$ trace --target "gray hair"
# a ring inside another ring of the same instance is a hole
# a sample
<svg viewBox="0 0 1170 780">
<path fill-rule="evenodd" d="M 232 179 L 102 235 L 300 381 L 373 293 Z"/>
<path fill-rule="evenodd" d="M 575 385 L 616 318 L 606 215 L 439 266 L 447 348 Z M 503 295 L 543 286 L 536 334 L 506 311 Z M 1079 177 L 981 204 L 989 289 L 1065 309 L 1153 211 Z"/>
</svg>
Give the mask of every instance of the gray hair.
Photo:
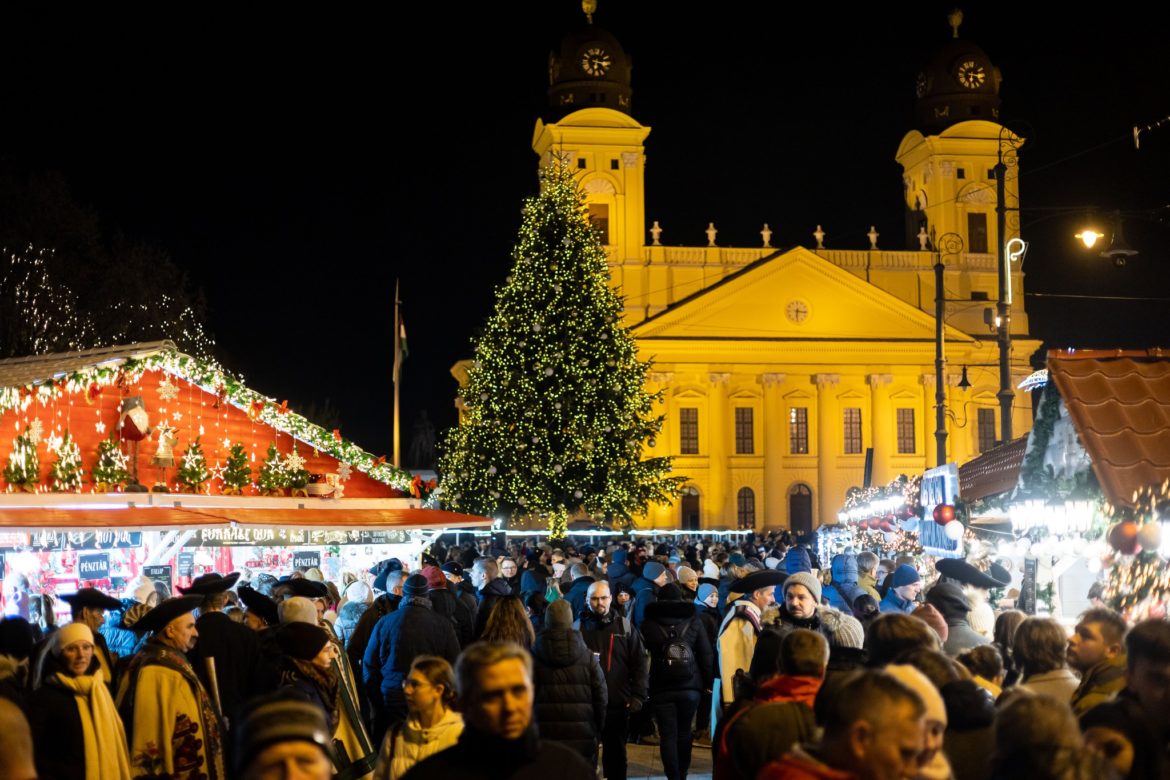
<svg viewBox="0 0 1170 780">
<path fill-rule="evenodd" d="M 488 581 L 498 578 L 498 566 L 495 560 L 486 557 L 482 557 L 474 560 L 473 568 L 477 569 L 485 575 Z"/>
</svg>

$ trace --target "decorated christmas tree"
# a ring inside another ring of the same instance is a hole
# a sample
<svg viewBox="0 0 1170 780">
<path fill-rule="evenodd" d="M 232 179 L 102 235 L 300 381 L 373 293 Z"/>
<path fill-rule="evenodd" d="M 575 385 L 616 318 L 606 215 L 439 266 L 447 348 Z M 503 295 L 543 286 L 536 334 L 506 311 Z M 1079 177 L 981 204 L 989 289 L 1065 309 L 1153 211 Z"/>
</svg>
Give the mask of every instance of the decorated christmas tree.
<svg viewBox="0 0 1170 780">
<path fill-rule="evenodd" d="M 62 492 L 79 492 L 82 486 L 83 470 L 80 449 L 70 432 L 66 431 L 63 438 L 57 448 L 57 456 L 51 468 L 50 474 L 53 482 L 53 489 Z"/>
<path fill-rule="evenodd" d="M 294 451 L 287 456 L 284 463 L 287 485 L 295 491 L 304 490 L 308 484 L 311 476 L 308 470 L 304 468 L 305 459 L 297 453 L 294 446 Z"/>
<path fill-rule="evenodd" d="M 610 287 L 606 253 L 589 219 L 571 169 L 555 163 L 541 173 L 541 193 L 527 201 L 509 276 L 497 292 L 495 310 L 475 344 L 475 357 L 462 398 L 466 411 L 465 422 L 448 433 L 440 463 L 444 501 L 453 508 L 488 515 L 545 517 L 553 536 L 563 535 L 569 516 L 581 513 L 624 525 L 654 502 L 665 502 L 677 494 L 683 479 L 670 476 L 670 458 L 643 458 L 643 449 L 661 429 L 663 417 L 653 412 L 659 396 L 644 389 L 649 363 L 638 359 L 635 342 L 622 322 L 623 299 Z"/>
<path fill-rule="evenodd" d="M 121 452 L 116 434 L 112 433 L 109 437 L 99 444 L 97 460 L 91 472 L 90 476 L 96 492 L 106 492 L 117 487 L 130 478 L 126 467 L 127 461 L 125 454 Z"/>
<path fill-rule="evenodd" d="M 8 463 L 4 470 L 4 479 L 9 485 L 34 493 L 39 477 L 39 459 L 37 454 L 36 445 L 27 427 L 25 431 L 14 439 L 12 452 L 9 456 Z"/>
<path fill-rule="evenodd" d="M 269 447 L 264 461 L 260 469 L 258 482 L 260 490 L 265 494 L 281 494 L 289 485 L 288 475 L 285 469 L 284 462 L 277 449 L 274 442 Z"/>
<path fill-rule="evenodd" d="M 181 458 L 181 463 L 177 476 L 177 482 L 187 493 L 198 493 L 211 476 L 201 444 L 199 436 L 187 449 Z"/>
<path fill-rule="evenodd" d="M 237 443 L 232 445 L 223 476 L 223 494 L 228 495 L 238 495 L 251 483 L 252 473 L 247 460 L 247 455 L 243 444 Z"/>
</svg>

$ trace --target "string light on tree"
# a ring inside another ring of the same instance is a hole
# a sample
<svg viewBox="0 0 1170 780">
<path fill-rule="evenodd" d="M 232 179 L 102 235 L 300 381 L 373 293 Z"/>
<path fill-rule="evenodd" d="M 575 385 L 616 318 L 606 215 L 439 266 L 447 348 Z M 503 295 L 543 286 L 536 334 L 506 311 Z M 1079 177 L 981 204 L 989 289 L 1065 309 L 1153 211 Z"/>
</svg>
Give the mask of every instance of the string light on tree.
<svg viewBox="0 0 1170 780">
<path fill-rule="evenodd" d="M 176 479 L 185 492 L 192 493 L 198 493 L 202 487 L 211 477 L 200 441 L 198 437 L 187 449 L 181 458 L 181 464 Z"/>
<path fill-rule="evenodd" d="M 56 450 L 57 456 L 51 468 L 50 474 L 54 490 L 61 492 L 80 492 L 83 481 L 82 457 L 79 446 L 67 430 L 60 440 Z"/>
<path fill-rule="evenodd" d="M 90 474 L 91 480 L 97 493 L 104 493 L 117 488 L 129 479 L 128 467 L 128 460 L 125 453 L 121 452 L 115 435 L 111 435 L 99 444 L 98 449 L 97 460 Z"/>
<path fill-rule="evenodd" d="M 4 470 L 4 478 L 11 488 L 15 488 L 28 492 L 36 492 L 36 486 L 39 481 L 39 459 L 37 454 L 35 442 L 31 440 L 30 429 L 14 438 L 13 449 L 9 456 L 8 463 Z"/>
<path fill-rule="evenodd" d="M 245 487 L 251 484 L 252 475 L 244 445 L 239 443 L 231 445 L 229 440 L 225 440 L 225 447 L 230 445 L 230 454 L 222 477 L 224 486 L 222 492 L 226 495 L 239 495 Z"/>
</svg>

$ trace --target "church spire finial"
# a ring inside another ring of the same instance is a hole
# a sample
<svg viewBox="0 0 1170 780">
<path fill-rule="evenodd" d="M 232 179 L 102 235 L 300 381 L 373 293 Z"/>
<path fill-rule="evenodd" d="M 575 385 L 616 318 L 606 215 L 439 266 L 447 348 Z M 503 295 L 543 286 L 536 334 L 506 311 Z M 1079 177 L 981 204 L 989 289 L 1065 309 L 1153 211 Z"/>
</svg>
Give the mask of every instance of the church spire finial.
<svg viewBox="0 0 1170 780">
<path fill-rule="evenodd" d="M 587 18 L 587 23 L 592 24 L 593 22 L 593 15 L 596 11 L 597 5 L 597 0 L 582 0 L 582 8 Z"/>
<path fill-rule="evenodd" d="M 948 16 L 948 20 L 953 32 L 953 38 L 959 38 L 959 28 L 963 21 L 963 12 L 958 8 L 954 8 Z"/>
</svg>

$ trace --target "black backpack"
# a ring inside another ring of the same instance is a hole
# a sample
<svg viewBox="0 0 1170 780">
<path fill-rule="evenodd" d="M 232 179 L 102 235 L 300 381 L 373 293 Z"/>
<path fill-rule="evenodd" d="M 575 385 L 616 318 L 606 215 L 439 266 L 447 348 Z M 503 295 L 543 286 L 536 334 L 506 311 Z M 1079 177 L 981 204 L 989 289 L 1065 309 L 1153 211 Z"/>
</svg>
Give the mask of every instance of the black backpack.
<svg viewBox="0 0 1170 780">
<path fill-rule="evenodd" d="M 667 629 L 667 641 L 663 648 L 660 667 L 661 678 L 666 681 L 680 683 L 692 680 L 697 671 L 697 665 L 692 647 L 683 640 L 694 618 L 690 618 Z"/>
</svg>

